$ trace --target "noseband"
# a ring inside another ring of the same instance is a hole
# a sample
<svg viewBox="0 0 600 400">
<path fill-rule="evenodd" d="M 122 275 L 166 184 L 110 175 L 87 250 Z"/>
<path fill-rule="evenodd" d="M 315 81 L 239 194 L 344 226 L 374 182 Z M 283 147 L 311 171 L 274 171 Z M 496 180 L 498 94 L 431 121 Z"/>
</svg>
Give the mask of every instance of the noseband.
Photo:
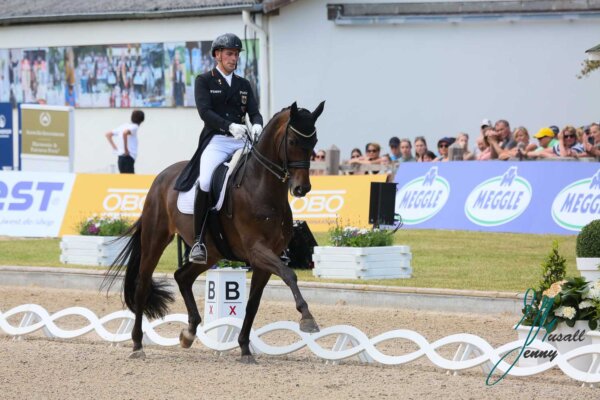
<svg viewBox="0 0 600 400">
<path fill-rule="evenodd" d="M 312 138 L 316 133 L 316 127 L 311 134 L 304 134 L 292 126 L 290 122 L 288 122 L 285 132 L 277 149 L 278 155 L 282 144 L 284 145 L 283 166 L 281 166 L 267 158 L 258 151 L 255 146 L 255 142 L 250 149 L 250 153 L 255 155 L 258 162 L 279 179 L 279 180 L 284 183 L 290 178 L 289 169 L 310 169 L 310 160 L 294 161 L 288 161 L 287 154 L 287 138 L 290 130 L 296 134 L 304 138 Z"/>
</svg>

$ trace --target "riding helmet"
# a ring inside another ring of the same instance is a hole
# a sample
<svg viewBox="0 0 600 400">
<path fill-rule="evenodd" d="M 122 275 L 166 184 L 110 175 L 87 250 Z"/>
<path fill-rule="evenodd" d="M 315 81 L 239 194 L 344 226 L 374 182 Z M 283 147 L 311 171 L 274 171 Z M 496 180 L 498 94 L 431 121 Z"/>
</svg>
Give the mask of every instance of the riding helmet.
<svg viewBox="0 0 600 400">
<path fill-rule="evenodd" d="M 239 37 L 234 34 L 230 33 L 226 33 L 217 37 L 213 42 L 211 48 L 211 53 L 214 58 L 215 56 L 215 51 L 223 49 L 237 49 L 241 52 L 243 49 L 242 42 Z"/>
</svg>

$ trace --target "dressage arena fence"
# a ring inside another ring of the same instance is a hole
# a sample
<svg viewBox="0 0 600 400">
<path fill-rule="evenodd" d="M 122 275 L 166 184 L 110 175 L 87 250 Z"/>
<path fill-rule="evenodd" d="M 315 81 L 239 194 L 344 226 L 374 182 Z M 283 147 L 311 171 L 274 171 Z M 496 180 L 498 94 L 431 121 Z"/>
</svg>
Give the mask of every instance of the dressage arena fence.
<svg viewBox="0 0 600 400">
<path fill-rule="evenodd" d="M 298 323 L 289 321 L 278 321 L 251 331 L 250 337 L 252 350 L 255 354 L 282 355 L 292 353 L 306 347 L 316 356 L 328 363 L 336 364 L 345 359 L 356 357 L 363 363 L 375 362 L 387 365 L 403 365 L 425 356 L 435 365 L 454 375 L 463 370 L 480 367 L 486 375 L 497 365 L 496 371 L 502 374 L 524 377 L 539 374 L 556 366 L 568 376 L 586 385 L 593 386 L 600 382 L 600 344 L 585 345 L 563 354 L 558 354 L 555 359 L 534 366 L 520 367 L 516 364 L 512 368 L 508 362 L 500 361 L 503 355 L 513 350 L 522 348 L 524 340 L 517 340 L 496 348 L 480 337 L 467 333 L 451 335 L 430 343 L 418 332 L 402 329 L 389 331 L 371 338 L 357 328 L 345 324 L 324 328 L 320 332 L 311 334 L 300 331 Z M 0 329 L 17 340 L 41 329 L 47 338 L 70 339 L 94 332 L 104 340 L 115 344 L 130 340 L 135 315 L 127 310 L 116 311 L 99 319 L 92 310 L 82 307 L 71 307 L 51 314 L 40 305 L 27 304 L 15 307 L 5 312 L 0 311 Z M 237 336 L 242 326 L 243 319 L 226 317 L 198 327 L 197 340 L 210 349 L 220 352 L 226 352 L 238 348 Z M 143 321 L 144 343 L 162 346 L 179 346 L 179 337 L 162 337 L 156 330 L 161 324 L 178 323 L 187 326 L 187 314 L 171 314 L 161 319 L 150 321 L 144 316 Z M 375 346 L 388 340 L 405 340 L 413 342 L 419 349 L 408 354 L 395 356 L 387 355 L 379 351 Z M 261 340 L 261 336 L 275 331 L 291 331 L 299 337 L 299 341 L 283 346 L 270 345 Z M 77 329 L 66 330 L 57 326 L 54 321 L 69 316 L 84 317 L 90 324 Z M 593 360 L 587 372 L 574 368 L 568 360 L 584 355 L 593 355 Z M 450 345 L 459 345 L 453 358 L 447 359 L 437 353 L 436 349 Z M 536 339 L 527 348 L 551 351 L 555 348 L 546 342 Z M 331 349 L 324 348 L 316 342 L 331 335 L 337 340 Z M 207 333 L 222 327 L 226 328 L 222 336 L 217 340 Z M 120 322 L 119 328 L 113 333 L 103 326 L 113 321 Z M 16 319 L 22 314 L 19 326 L 13 326 L 7 321 L 11 318 Z M 589 333 L 600 338 L 600 332 Z"/>
</svg>

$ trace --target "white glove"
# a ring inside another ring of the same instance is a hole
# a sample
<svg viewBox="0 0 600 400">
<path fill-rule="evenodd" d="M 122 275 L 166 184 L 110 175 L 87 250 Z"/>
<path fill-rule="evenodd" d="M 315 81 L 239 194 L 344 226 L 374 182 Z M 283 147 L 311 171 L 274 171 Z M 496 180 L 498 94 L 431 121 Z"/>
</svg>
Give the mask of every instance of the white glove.
<svg viewBox="0 0 600 400">
<path fill-rule="evenodd" d="M 251 131 L 254 136 L 258 136 L 262 133 L 263 127 L 259 124 L 254 124 L 251 129 Z"/>
<path fill-rule="evenodd" d="M 229 131 L 233 136 L 236 139 L 244 139 L 247 133 L 247 128 L 245 125 L 233 123 L 229 125 Z"/>
</svg>

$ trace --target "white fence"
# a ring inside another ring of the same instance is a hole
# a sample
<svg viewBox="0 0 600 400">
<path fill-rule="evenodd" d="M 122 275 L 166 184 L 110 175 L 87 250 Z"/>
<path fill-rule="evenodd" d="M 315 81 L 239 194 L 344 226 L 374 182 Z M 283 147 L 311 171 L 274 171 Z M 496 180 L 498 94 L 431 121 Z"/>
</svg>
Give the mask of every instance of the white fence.
<svg viewBox="0 0 600 400">
<path fill-rule="evenodd" d="M 418 333 L 410 330 L 393 330 L 371 338 L 355 327 L 344 325 L 332 326 L 312 334 L 301 332 L 296 322 L 279 321 L 252 331 L 250 336 L 252 351 L 272 355 L 282 355 L 292 353 L 306 347 L 323 360 L 334 363 L 356 356 L 361 362 L 376 362 L 388 365 L 399 365 L 406 364 L 425 356 L 435 365 L 451 373 L 480 366 L 487 375 L 495 364 L 498 373 L 516 376 L 529 376 L 538 374 L 555 367 L 560 368 L 566 375 L 585 384 L 600 383 L 600 343 L 583 346 L 564 354 L 558 354 L 555 359 L 535 366 L 510 368 L 510 364 L 500 360 L 504 354 L 523 346 L 523 340 L 517 340 L 496 348 L 480 337 L 466 333 L 451 335 L 430 343 Z M 91 310 L 81 307 L 72 307 L 50 314 L 40 305 L 29 304 L 19 306 L 5 312 L 0 311 L 0 330 L 18 339 L 25 335 L 41 330 L 47 337 L 69 339 L 94 332 L 104 340 L 113 343 L 129 341 L 135 315 L 128 311 L 116 311 L 99 319 Z M 236 318 L 223 318 L 199 327 L 197 338 L 204 346 L 219 352 L 232 350 L 238 348 L 236 338 L 243 321 Z M 175 346 L 179 344 L 179 337 L 163 337 L 154 329 L 166 323 L 179 323 L 187 327 L 187 314 L 173 314 L 151 322 L 144 318 L 143 325 L 145 343 L 166 346 Z M 417 345 L 419 349 L 407 354 L 395 356 L 387 355 L 379 351 L 376 346 L 388 340 L 407 340 Z M 261 340 L 261 336 L 274 331 L 291 331 L 300 338 L 296 342 L 281 346 L 270 345 Z M 66 330 L 56 326 L 55 321 L 66 316 L 78 316 L 87 319 L 89 324 L 78 329 Z M 587 372 L 574 368 L 568 360 L 587 354 L 593 355 L 593 361 Z M 452 359 L 444 358 L 437 351 L 440 347 L 459 345 Z M 528 349 L 553 350 L 551 345 L 536 339 L 529 345 Z M 323 348 L 317 341 L 329 336 L 336 337 L 336 342 L 331 349 Z M 219 341 L 206 333 L 221 327 L 228 327 Z M 116 332 L 111 332 L 103 326 L 108 323 L 121 320 L 120 325 Z M 19 326 L 13 326 L 7 321 L 11 318 L 16 318 L 23 313 Z M 594 342 L 599 338 L 600 332 L 591 332 Z"/>
</svg>

